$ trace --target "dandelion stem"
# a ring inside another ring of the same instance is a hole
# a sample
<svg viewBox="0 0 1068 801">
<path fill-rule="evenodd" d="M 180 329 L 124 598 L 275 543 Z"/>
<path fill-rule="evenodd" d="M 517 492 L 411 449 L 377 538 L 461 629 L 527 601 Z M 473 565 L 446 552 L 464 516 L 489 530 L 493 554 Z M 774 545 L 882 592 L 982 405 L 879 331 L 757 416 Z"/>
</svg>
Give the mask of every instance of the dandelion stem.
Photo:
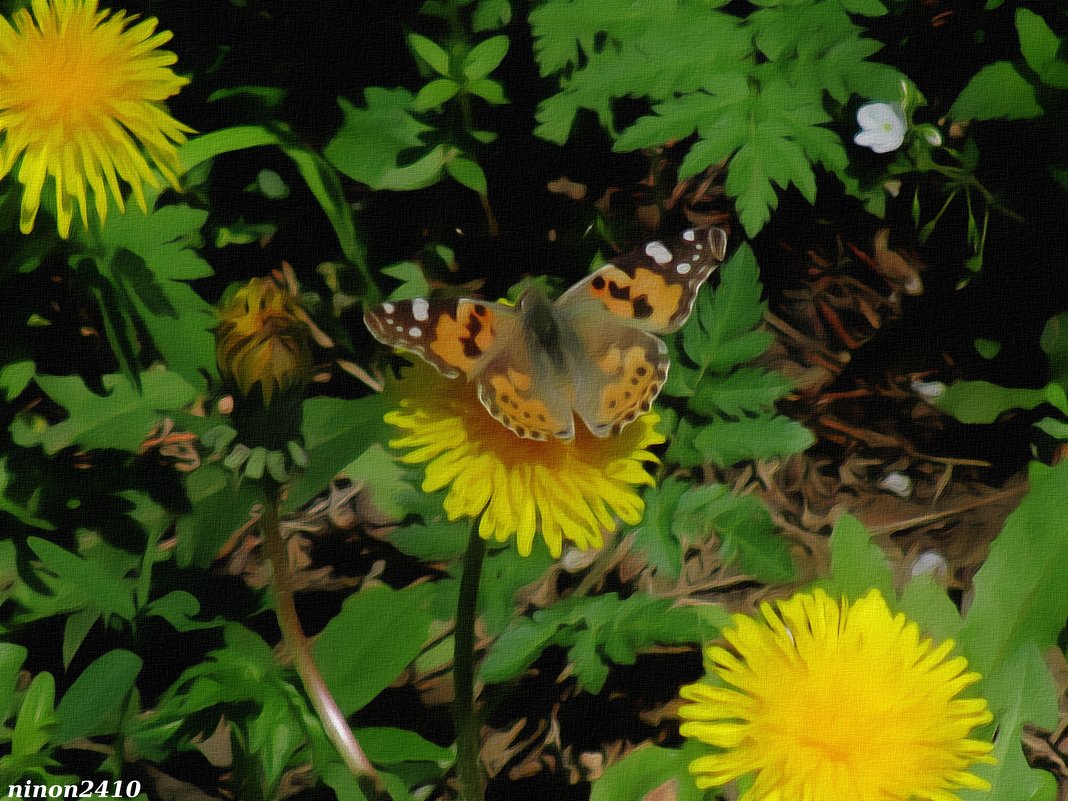
<svg viewBox="0 0 1068 801">
<path fill-rule="evenodd" d="M 463 801 L 483 801 L 484 791 L 479 756 L 479 723 L 474 704 L 474 669 L 475 627 L 478 592 L 486 546 L 478 533 L 478 520 L 472 524 L 468 546 L 465 554 L 457 607 L 454 637 L 454 715 L 457 743 L 456 767 Z"/>
<path fill-rule="evenodd" d="M 285 645 L 293 659 L 296 670 L 327 734 L 347 767 L 361 783 L 360 789 L 372 799 L 386 798 L 380 778 L 356 740 L 344 716 L 330 692 L 314 660 L 296 611 L 290 574 L 288 556 L 279 528 L 279 495 L 277 486 L 271 485 L 264 491 L 264 504 L 260 524 L 261 535 L 271 566 L 277 618 Z"/>
</svg>

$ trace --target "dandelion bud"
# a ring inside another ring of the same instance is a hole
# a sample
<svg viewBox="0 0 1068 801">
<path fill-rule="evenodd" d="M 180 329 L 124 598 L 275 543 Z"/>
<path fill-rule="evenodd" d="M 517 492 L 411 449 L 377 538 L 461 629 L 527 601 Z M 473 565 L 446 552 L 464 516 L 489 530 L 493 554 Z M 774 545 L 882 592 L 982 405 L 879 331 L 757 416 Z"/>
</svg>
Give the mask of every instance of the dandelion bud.
<svg viewBox="0 0 1068 801">
<path fill-rule="evenodd" d="M 307 327 L 298 315 L 295 301 L 271 280 L 254 278 L 220 304 L 220 324 L 216 330 L 216 356 L 222 377 L 247 397 L 256 385 L 260 386 L 264 405 L 270 405 L 273 394 L 295 387 L 303 387 L 309 376 L 311 365 Z"/>
</svg>

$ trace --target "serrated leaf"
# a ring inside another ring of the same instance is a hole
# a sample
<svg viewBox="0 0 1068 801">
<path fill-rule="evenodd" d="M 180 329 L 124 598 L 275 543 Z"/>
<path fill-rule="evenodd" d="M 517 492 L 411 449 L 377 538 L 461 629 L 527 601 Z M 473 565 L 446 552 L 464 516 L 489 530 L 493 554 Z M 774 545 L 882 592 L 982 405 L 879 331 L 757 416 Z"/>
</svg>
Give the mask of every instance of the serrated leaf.
<svg viewBox="0 0 1068 801">
<path fill-rule="evenodd" d="M 474 81 L 484 78 L 500 65 L 508 51 L 510 42 L 507 36 L 498 35 L 479 43 L 466 56 L 463 67 L 463 73 L 469 81 Z"/>
<path fill-rule="evenodd" d="M 951 106 L 949 116 L 955 120 L 986 120 L 999 119 L 1012 120 L 1034 118 L 1042 115 L 1043 111 L 1037 100 L 1034 87 L 1008 61 L 1000 61 L 983 67 L 971 79 Z"/>
<path fill-rule="evenodd" d="M 106 615 L 117 615 L 126 620 L 132 620 L 135 615 L 132 580 L 126 578 L 126 570 L 99 556 L 103 553 L 95 549 L 86 557 L 79 556 L 49 541 L 34 537 L 29 537 L 27 543 L 48 570 L 55 574 L 64 583 L 78 590 L 91 606 Z"/>
<path fill-rule="evenodd" d="M 411 103 L 411 109 L 418 111 L 426 111 L 441 105 L 456 95 L 460 87 L 456 82 L 448 78 L 440 78 L 429 82 L 421 88 Z"/>
<path fill-rule="evenodd" d="M 802 452 L 816 442 L 812 432 L 801 424 L 784 416 L 778 415 L 732 421 L 714 419 L 703 425 L 695 436 L 694 445 L 704 458 L 716 464 L 726 467 L 745 460 L 771 459 Z"/>
<path fill-rule="evenodd" d="M 462 185 L 481 195 L 487 194 L 488 186 L 486 177 L 481 167 L 475 161 L 462 157 L 457 157 L 447 162 L 446 169 L 449 175 Z"/>
<path fill-rule="evenodd" d="M 344 115 L 342 127 L 322 152 L 329 162 L 348 177 L 366 184 L 372 188 L 404 191 L 428 187 L 439 180 L 450 152 L 443 144 L 431 147 L 422 141 L 421 135 L 433 129 L 408 114 L 413 97 L 407 90 L 370 87 L 365 90 L 366 108 L 359 108 L 343 98 L 338 100 Z M 421 153 L 414 161 L 400 162 L 401 155 L 414 148 Z"/>
<path fill-rule="evenodd" d="M 757 497 L 735 494 L 723 485 L 709 484 L 690 488 L 680 499 L 675 509 L 674 530 L 679 537 L 691 541 L 699 541 L 715 533 L 721 541 L 721 554 L 726 561 L 737 561 L 744 572 L 759 580 L 773 585 L 794 579 L 795 571 L 789 545 L 778 533 L 765 506 Z"/>
<path fill-rule="evenodd" d="M 313 651 L 323 677 L 343 712 L 350 714 L 363 707 L 385 689 L 418 654 L 426 639 L 432 617 L 428 609 L 429 595 L 426 585 L 396 591 L 384 586 L 364 589 L 348 598 L 337 616 L 331 619 L 316 640 Z"/>
<path fill-rule="evenodd" d="M 641 523 L 633 529 L 634 548 L 645 554 L 652 570 L 676 580 L 680 574 L 682 563 L 682 544 L 676 534 L 673 525 L 678 500 L 687 489 L 688 483 L 668 477 L 657 487 L 647 490 L 644 496 L 645 510 Z"/>
<path fill-rule="evenodd" d="M 733 416 L 770 410 L 776 401 L 792 389 L 792 383 L 780 374 L 753 367 L 742 367 L 726 375 L 707 375 L 687 401 L 689 408 L 704 415 L 721 414 Z"/>
<path fill-rule="evenodd" d="M 436 43 L 426 37 L 416 33 L 409 33 L 408 38 L 409 45 L 433 70 L 446 77 L 450 77 L 449 57 L 445 50 Z"/>
<path fill-rule="evenodd" d="M 22 524 L 47 531 L 55 531 L 55 525 L 48 521 L 36 516 L 36 508 L 35 496 L 31 496 L 29 502 L 25 504 L 17 502 L 7 497 L 6 493 L 11 477 L 7 469 L 7 456 L 0 457 L 0 512 L 13 516 Z"/>
<path fill-rule="evenodd" d="M 77 738 L 111 733 L 117 730 L 121 711 L 142 667 L 142 659 L 135 654 L 123 649 L 114 649 L 100 656 L 85 669 L 65 693 L 56 710 L 57 718 L 54 739 L 56 743 L 66 743 Z"/>
<path fill-rule="evenodd" d="M 197 392 L 180 374 L 152 369 L 141 374 L 141 392 L 137 391 L 125 376 L 118 374 L 107 374 L 100 379 L 106 394 L 98 395 L 91 391 L 78 375 L 60 376 L 38 375 L 35 380 L 45 393 L 68 412 L 68 417 L 59 423 L 42 429 L 32 428 L 16 420 L 11 429 L 13 439 L 24 448 L 40 444 L 50 455 L 74 444 L 86 449 L 107 448 L 136 452 L 147 435 L 161 420 L 165 412 L 178 410 L 193 402 Z"/>
</svg>

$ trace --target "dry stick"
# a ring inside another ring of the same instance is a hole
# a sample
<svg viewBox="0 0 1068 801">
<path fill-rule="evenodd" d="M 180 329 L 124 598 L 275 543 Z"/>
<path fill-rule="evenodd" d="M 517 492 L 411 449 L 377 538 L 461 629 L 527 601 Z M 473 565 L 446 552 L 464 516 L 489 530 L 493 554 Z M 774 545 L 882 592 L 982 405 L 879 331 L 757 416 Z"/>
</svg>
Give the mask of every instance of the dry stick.
<svg viewBox="0 0 1068 801">
<path fill-rule="evenodd" d="M 293 659 L 297 672 L 327 734 L 347 767 L 358 779 L 363 778 L 371 787 L 361 787 L 366 792 L 370 788 L 372 798 L 386 798 L 381 780 L 354 736 L 344 716 L 330 692 L 313 658 L 296 611 L 290 575 L 288 556 L 279 528 L 279 502 L 277 486 L 264 491 L 264 506 L 260 521 L 262 538 L 272 569 L 277 619 L 282 633 L 283 640 Z"/>
</svg>

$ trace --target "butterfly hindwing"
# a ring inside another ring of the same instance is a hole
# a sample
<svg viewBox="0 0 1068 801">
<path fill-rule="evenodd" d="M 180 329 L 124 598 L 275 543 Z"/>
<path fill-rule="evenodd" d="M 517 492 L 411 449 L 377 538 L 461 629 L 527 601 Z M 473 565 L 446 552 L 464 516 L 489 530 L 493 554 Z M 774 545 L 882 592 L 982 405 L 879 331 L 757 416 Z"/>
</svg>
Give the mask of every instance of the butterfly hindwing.
<svg viewBox="0 0 1068 801">
<path fill-rule="evenodd" d="M 592 433 L 601 437 L 617 432 L 650 408 L 667 378 L 669 363 L 666 346 L 659 338 L 631 325 L 607 317 L 594 326 L 579 326 L 577 330 L 577 353 L 572 370 L 573 396 L 572 402 L 575 410 Z"/>
</svg>

